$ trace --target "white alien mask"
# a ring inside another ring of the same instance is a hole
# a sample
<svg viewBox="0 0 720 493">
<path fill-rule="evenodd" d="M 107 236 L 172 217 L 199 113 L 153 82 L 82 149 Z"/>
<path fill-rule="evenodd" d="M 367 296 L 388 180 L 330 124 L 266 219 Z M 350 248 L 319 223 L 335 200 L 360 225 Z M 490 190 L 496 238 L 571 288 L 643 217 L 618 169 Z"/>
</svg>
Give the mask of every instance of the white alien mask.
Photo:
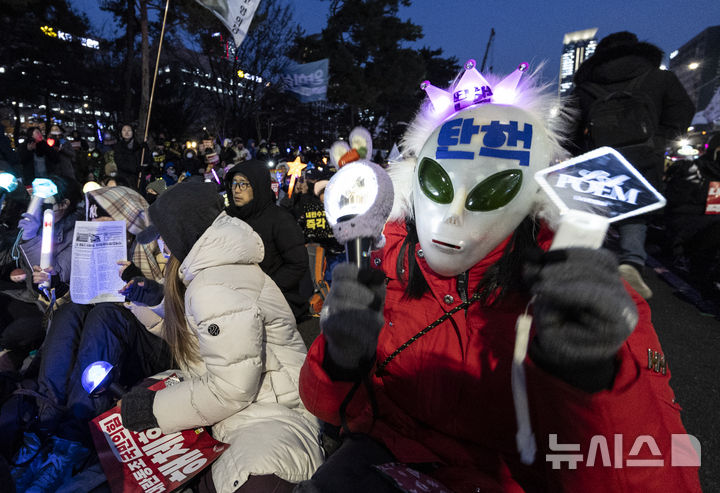
<svg viewBox="0 0 720 493">
<path fill-rule="evenodd" d="M 551 152 L 544 124 L 527 111 L 515 106 L 487 103 L 470 107 L 454 114 L 434 130 L 419 153 L 413 182 L 413 205 L 418 237 L 425 259 L 432 270 L 443 276 L 455 276 L 471 268 L 509 236 L 533 209 L 539 188 L 533 178 L 534 173 L 549 164 Z"/>
</svg>

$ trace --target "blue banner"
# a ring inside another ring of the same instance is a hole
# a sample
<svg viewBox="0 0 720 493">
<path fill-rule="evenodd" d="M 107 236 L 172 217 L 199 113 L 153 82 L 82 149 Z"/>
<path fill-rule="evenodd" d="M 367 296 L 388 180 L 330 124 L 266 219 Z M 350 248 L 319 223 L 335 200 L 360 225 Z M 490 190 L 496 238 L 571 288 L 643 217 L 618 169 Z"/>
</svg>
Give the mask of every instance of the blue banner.
<svg viewBox="0 0 720 493">
<path fill-rule="evenodd" d="M 327 92 L 329 59 L 323 59 L 314 62 L 303 64 L 294 64 L 289 66 L 286 72 L 282 77 L 287 90 L 292 92 L 302 103 L 326 100 Z"/>
</svg>

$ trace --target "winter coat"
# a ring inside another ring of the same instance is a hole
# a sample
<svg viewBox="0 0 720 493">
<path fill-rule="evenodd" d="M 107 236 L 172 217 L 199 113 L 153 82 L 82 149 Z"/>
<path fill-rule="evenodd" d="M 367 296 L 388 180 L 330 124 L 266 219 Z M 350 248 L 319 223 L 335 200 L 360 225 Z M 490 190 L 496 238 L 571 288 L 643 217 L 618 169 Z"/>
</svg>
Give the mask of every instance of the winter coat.
<svg viewBox="0 0 720 493">
<path fill-rule="evenodd" d="M 263 241 L 265 255 L 259 265 L 263 272 L 269 275 L 282 292 L 297 317 L 306 311 L 312 290 L 309 272 L 309 261 L 303 232 L 293 216 L 288 211 L 274 203 L 275 197 L 271 187 L 270 175 L 266 165 L 260 161 L 254 160 L 242 163 L 230 169 L 225 178 L 225 185 L 229 203 L 227 211 L 229 215 L 240 218 L 252 227 Z M 232 179 L 237 172 L 243 174 L 251 184 L 253 191 L 253 201 L 242 207 L 236 207 L 233 200 Z"/>
<path fill-rule="evenodd" d="M 77 215 L 70 210 L 68 214 L 55 223 L 53 230 L 54 236 L 52 265 L 58 276 L 60 281 L 64 283 L 70 283 L 73 234 L 75 223 L 78 219 Z M 20 247 L 31 269 L 33 265 L 40 265 L 42 241 L 42 231 L 41 229 L 35 237 L 27 241 L 20 243 Z"/>
<path fill-rule="evenodd" d="M 57 159 L 53 173 L 75 180 L 76 178 L 75 167 L 74 163 L 76 154 L 72 146 L 71 142 L 65 141 L 57 147 L 53 148 L 56 151 Z"/>
<path fill-rule="evenodd" d="M 528 293 L 512 293 L 496 306 L 485 307 L 475 303 L 417 339 L 387 365 L 382 378 L 373 373 L 370 380 L 378 412 L 373 422 L 371 399 L 361 385 L 347 407 L 346 420 L 351 431 L 369 433 L 404 463 L 437 463 L 430 474 L 455 492 L 496 491 L 699 491 L 697 468 L 670 467 L 671 433 L 686 433 L 680 419 L 680 409 L 668 384 L 670 375 L 648 370 L 648 349 L 663 353 L 650 321 L 650 308 L 640 296 L 629 288 L 641 316 L 637 328 L 617 354 L 617 373 L 611 389 L 588 394 L 542 371 L 528 358 L 525 362 L 531 423 L 538 449 L 532 466 L 521 465 L 515 439 L 517 429 L 511 389 L 511 368 L 516 320 L 525 310 L 529 300 Z M 399 257 L 408 265 L 402 253 L 406 233 L 404 223 L 390 223 L 385 226 L 386 245 L 375 258 L 388 279 L 384 313 L 385 325 L 380 333 L 375 361 L 381 362 L 412 337 L 460 302 L 455 278 L 440 277 L 430 271 L 418 244 L 413 253 L 431 289 L 419 299 L 403 298 L 404 288 L 396 272 Z M 314 342 L 301 372 L 300 394 L 307 408 L 322 420 L 339 426 L 339 408 L 354 383 L 331 380 L 323 368 L 326 343 L 322 333 Z M 601 467 L 599 453 L 594 467 L 586 467 L 584 461 L 593 435 L 604 435 L 611 450 L 616 436 L 622 433 L 625 458 L 638 435 L 652 435 L 663 454 L 666 467 Z M 547 456 L 552 433 L 560 444 L 579 444 L 583 459 L 573 471 L 565 463 L 555 471 Z M 499 260 L 507 240 L 468 271 L 468 292 L 472 293 L 490 265 Z M 549 233 L 543 232 L 540 239 L 543 245 L 549 244 Z"/>
<path fill-rule="evenodd" d="M 127 142 L 121 139 L 114 147 L 114 161 L 117 166 L 117 171 L 118 175 L 124 178 L 134 189 L 136 184 L 140 170 L 140 162 L 142 146 L 134 140 Z"/>
<path fill-rule="evenodd" d="M 682 85 L 672 72 L 659 69 L 663 54 L 660 49 L 648 43 L 640 43 L 599 50 L 583 63 L 574 76 L 574 95 L 580 111 L 578 131 L 573 140 L 578 154 L 590 150 L 584 141 L 583 133 L 590 108 L 595 98 L 582 88 L 588 82 L 599 84 L 607 91 L 623 90 L 631 80 L 647 72 L 647 74 L 635 91 L 646 93 L 653 102 L 658 118 L 654 139 L 654 152 L 644 148 L 621 150 L 624 156 L 656 187 L 662 186 L 663 156 L 668 139 L 673 139 L 685 132 L 692 119 L 695 109 L 693 104 Z"/>
<path fill-rule="evenodd" d="M 3 133 L 0 137 L 0 172 L 5 171 L 11 172 L 18 177 L 20 176 L 22 171 L 18 154 L 13 150 L 9 138 Z"/>
<path fill-rule="evenodd" d="M 673 163 L 666 172 L 666 187 L 664 195 L 668 201 L 664 211 L 669 215 L 704 215 L 706 207 L 710 182 L 720 182 L 720 161 L 716 161 L 707 156 L 694 160 L 684 160 Z"/>
<path fill-rule="evenodd" d="M 213 482 L 218 492 L 233 492 L 250 475 L 274 474 L 292 483 L 308 479 L 323 460 L 318 438 L 319 428 L 318 421 L 304 409 L 298 394 L 299 373 L 306 351 L 290 310 L 279 289 L 257 265 L 263 254 L 262 241 L 246 223 L 222 213 L 197 241 L 181 265 L 180 276 L 186 286 L 185 306 L 188 329 L 198 338 L 201 363 L 184 369 L 189 377 L 182 382 L 157 392 L 152 410 L 163 433 L 212 425 L 214 438 L 232 445 L 213 465 Z"/>
</svg>

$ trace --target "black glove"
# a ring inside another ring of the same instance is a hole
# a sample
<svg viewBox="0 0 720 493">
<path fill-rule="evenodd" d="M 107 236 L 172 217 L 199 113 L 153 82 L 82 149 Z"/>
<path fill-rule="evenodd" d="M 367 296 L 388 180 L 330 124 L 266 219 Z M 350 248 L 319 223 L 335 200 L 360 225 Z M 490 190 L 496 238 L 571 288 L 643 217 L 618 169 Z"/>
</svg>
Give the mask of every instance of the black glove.
<svg viewBox="0 0 720 493">
<path fill-rule="evenodd" d="M 164 295 L 163 286 L 155 281 L 142 277 L 134 277 L 118 292 L 125 296 L 127 301 L 148 306 L 156 306 L 162 302 Z"/>
<path fill-rule="evenodd" d="M 331 377 L 339 379 L 351 379 L 360 372 L 369 370 L 375 355 L 379 333 L 384 324 L 383 309 L 385 294 L 384 274 L 374 269 L 359 271 L 355 264 L 344 263 L 339 265 L 333 270 L 332 283 L 328 296 L 323 305 L 320 316 L 320 326 L 327 343 L 327 356 L 324 364 Z"/>
<path fill-rule="evenodd" d="M 564 250 L 550 251 L 542 256 L 538 262 L 526 266 L 526 279 L 532 284 L 531 291 L 535 296 L 533 312 L 536 335 L 530 348 L 530 355 L 534 362 L 551 373 L 583 390 L 596 391 L 610 386 L 614 377 L 614 356 L 635 328 L 638 318 L 636 306 L 620 280 L 617 261 L 612 253 L 603 249 L 571 248 Z"/>
<path fill-rule="evenodd" d="M 134 278 L 139 277 L 144 277 L 141 269 L 131 262 L 123 271 L 121 275 L 122 280 L 127 283 Z"/>
<path fill-rule="evenodd" d="M 155 392 L 143 387 L 134 387 L 131 391 L 123 395 L 121 402 L 121 419 L 124 427 L 130 430 L 137 432 L 152 428 L 159 427 L 153 412 L 153 405 L 155 396 Z"/>
</svg>

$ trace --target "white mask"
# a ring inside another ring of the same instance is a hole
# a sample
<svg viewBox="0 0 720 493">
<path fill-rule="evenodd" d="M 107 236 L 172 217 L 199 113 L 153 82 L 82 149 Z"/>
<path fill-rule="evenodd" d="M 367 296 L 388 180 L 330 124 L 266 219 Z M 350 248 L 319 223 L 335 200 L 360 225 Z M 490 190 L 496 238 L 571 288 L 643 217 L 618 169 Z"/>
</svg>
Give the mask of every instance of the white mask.
<svg viewBox="0 0 720 493">
<path fill-rule="evenodd" d="M 519 107 L 495 104 L 482 104 L 456 113 L 433 131 L 419 153 L 413 181 L 413 206 L 419 241 L 425 259 L 432 270 L 443 276 L 455 276 L 469 269 L 487 255 L 512 233 L 533 208 L 539 188 L 534 179 L 533 174 L 549 164 L 551 148 L 543 123 Z"/>
</svg>

